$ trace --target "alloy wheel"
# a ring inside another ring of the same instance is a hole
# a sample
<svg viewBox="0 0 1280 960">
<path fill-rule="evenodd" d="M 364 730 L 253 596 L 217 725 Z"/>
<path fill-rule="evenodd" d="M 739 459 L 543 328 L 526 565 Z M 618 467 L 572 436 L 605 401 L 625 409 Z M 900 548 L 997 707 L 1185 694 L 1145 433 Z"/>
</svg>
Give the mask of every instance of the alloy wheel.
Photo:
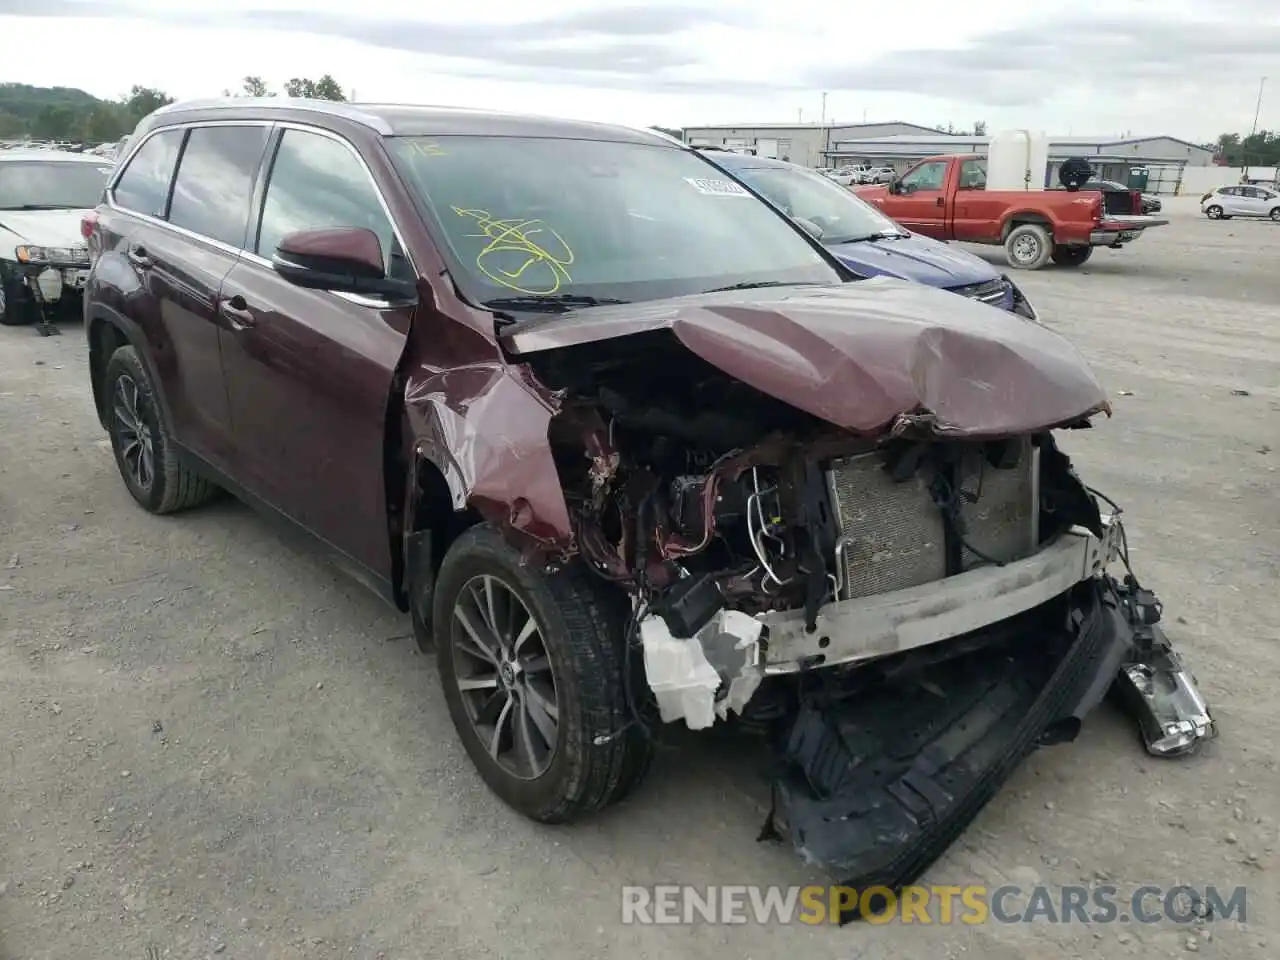
<svg viewBox="0 0 1280 960">
<path fill-rule="evenodd" d="M 155 478 L 154 438 L 147 420 L 146 399 L 139 390 L 137 382 L 127 374 L 122 374 L 115 379 L 113 394 L 113 426 L 122 465 L 137 488 L 144 492 L 150 490 Z"/>
<path fill-rule="evenodd" d="M 555 756 L 559 729 L 559 705 L 555 675 L 540 625 L 518 594 L 498 577 L 486 574 L 473 577 L 461 588 L 454 602 L 450 634 L 454 677 L 471 725 L 491 758 L 508 774 L 522 780 L 534 780 L 546 772 Z"/>
</svg>

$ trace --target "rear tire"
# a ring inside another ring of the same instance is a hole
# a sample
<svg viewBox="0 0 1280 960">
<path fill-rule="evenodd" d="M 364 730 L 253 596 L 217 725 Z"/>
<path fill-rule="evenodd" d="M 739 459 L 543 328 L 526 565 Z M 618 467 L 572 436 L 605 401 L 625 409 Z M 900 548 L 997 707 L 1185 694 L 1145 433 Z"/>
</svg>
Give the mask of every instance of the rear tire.
<svg viewBox="0 0 1280 960">
<path fill-rule="evenodd" d="M 1045 266 L 1054 251 L 1049 232 L 1043 225 L 1031 223 L 1015 226 L 1006 237 L 1004 245 L 1007 261 L 1010 266 L 1018 269 L 1035 270 Z"/>
<path fill-rule="evenodd" d="M 503 801 L 527 817 L 543 823 L 565 823 L 580 819 L 623 797 L 640 783 L 648 769 L 652 747 L 644 732 L 632 726 L 624 682 L 624 618 L 618 605 L 578 563 L 549 574 L 529 565 L 493 526 L 482 523 L 463 532 L 449 549 L 434 585 L 432 631 L 441 681 L 451 718 L 466 750 L 484 781 Z"/>
<path fill-rule="evenodd" d="M 1053 262 L 1057 265 L 1063 267 L 1079 267 L 1089 260 L 1093 251 L 1093 247 L 1067 246 L 1059 245 L 1054 248 L 1052 255 Z"/>
<path fill-rule="evenodd" d="M 155 389 L 133 346 L 122 346 L 111 355 L 104 372 L 103 381 L 107 425 L 118 468 L 128 490 L 138 504 L 153 514 L 168 514 L 200 505 L 217 495 L 218 487 L 180 463 L 171 435 L 161 416 Z"/>
<path fill-rule="evenodd" d="M 1210 219 L 1223 219 L 1223 208 L 1220 206 L 1215 204 L 1208 207 L 1205 211 L 1206 216 Z"/>
</svg>

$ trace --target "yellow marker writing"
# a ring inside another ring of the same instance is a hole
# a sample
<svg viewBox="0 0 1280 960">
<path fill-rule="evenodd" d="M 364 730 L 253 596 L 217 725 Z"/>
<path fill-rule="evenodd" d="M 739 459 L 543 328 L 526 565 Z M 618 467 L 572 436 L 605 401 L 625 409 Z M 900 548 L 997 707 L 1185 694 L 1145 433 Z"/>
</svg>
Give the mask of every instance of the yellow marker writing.
<svg viewBox="0 0 1280 960">
<path fill-rule="evenodd" d="M 563 237 L 539 220 L 495 219 L 486 210 L 466 209 L 453 206 L 456 215 L 473 219 L 483 232 L 469 236 L 489 241 L 476 257 L 476 266 L 484 275 L 498 284 L 520 293 L 536 296 L 548 296 L 557 292 L 563 283 L 572 279 L 567 269 L 575 260 L 575 255 Z M 505 258 L 497 255 L 511 255 Z"/>
<path fill-rule="evenodd" d="M 428 157 L 437 157 L 446 155 L 445 151 L 435 142 L 414 140 L 410 142 L 412 151 L 421 156 Z"/>
</svg>

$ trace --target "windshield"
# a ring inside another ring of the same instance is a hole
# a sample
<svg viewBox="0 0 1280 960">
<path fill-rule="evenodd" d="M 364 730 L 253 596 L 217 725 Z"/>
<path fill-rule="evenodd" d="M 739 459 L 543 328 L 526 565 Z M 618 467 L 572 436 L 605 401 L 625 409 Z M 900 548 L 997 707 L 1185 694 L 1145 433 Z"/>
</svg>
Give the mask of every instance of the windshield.
<svg viewBox="0 0 1280 960">
<path fill-rule="evenodd" d="M 848 190 L 834 183 L 829 179 L 800 167 L 733 167 L 733 173 L 778 206 L 786 215 L 812 222 L 823 231 L 822 243 L 835 244 L 872 237 L 909 235 L 902 227 Z"/>
<path fill-rule="evenodd" d="M 0 209 L 86 209 L 95 207 L 101 198 L 111 166 L 71 161 L 0 161 Z"/>
<path fill-rule="evenodd" d="M 435 222 L 460 273 L 458 283 L 477 303 L 539 309 L 539 302 L 588 305 L 588 299 L 632 302 L 693 294 L 727 287 L 839 282 L 843 277 L 803 235 L 735 182 L 689 150 L 633 143 L 521 137 L 445 136 L 433 138 L 403 137 L 389 141 L 397 166 Z"/>
</svg>

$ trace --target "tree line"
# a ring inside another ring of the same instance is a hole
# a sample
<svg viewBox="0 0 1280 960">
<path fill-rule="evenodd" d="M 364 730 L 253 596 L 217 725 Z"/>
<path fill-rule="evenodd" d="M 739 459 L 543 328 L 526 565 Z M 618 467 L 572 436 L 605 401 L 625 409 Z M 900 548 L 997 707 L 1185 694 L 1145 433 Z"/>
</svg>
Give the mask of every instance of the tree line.
<svg viewBox="0 0 1280 960">
<path fill-rule="evenodd" d="M 1247 136 L 1236 133 L 1223 133 L 1212 146 L 1216 149 L 1216 157 L 1223 165 L 1231 167 L 1257 166 L 1272 167 L 1280 166 L 1280 132 L 1263 130 Z"/>
<path fill-rule="evenodd" d="M 0 83 L 0 140 L 31 139 L 43 141 L 66 141 L 90 145 L 116 141 L 130 133 L 144 116 L 175 99 L 157 88 L 134 85 L 128 93 L 114 100 L 98 98 L 82 90 L 62 87 L 38 87 L 17 83 Z M 343 101 L 348 100 L 345 91 L 331 75 L 325 74 L 318 79 L 292 78 L 281 85 L 284 96 Z M 244 77 L 238 91 L 224 90 L 223 96 L 276 96 L 261 77 Z"/>
</svg>

